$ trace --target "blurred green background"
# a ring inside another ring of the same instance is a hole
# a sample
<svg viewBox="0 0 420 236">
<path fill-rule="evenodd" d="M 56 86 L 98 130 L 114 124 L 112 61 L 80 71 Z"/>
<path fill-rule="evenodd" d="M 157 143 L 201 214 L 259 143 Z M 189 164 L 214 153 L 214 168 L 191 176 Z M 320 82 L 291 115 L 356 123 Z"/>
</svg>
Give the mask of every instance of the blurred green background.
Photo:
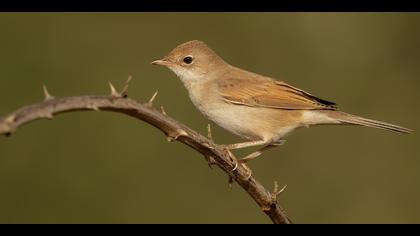
<svg viewBox="0 0 420 236">
<path fill-rule="evenodd" d="M 43 97 L 41 86 L 45 83 L 54 96 L 64 96 L 108 93 L 108 80 L 120 87 L 130 74 L 134 77 L 129 92 L 130 98 L 145 102 L 155 91 L 159 91 L 155 104 L 164 106 L 167 113 L 205 135 L 207 121 L 193 106 L 184 87 L 174 74 L 165 68 L 149 65 L 151 61 L 162 57 L 177 45 L 192 39 L 203 40 L 228 62 L 248 70 L 280 79 L 325 99 L 337 102 L 341 110 L 419 130 L 420 106 L 420 14 L 412 13 L 123 13 L 1 13 L 0 18 L 0 115 L 4 115 L 23 105 L 41 101 Z M 149 125 L 119 114 L 102 112 L 78 112 L 59 116 L 52 120 L 41 120 L 21 128 L 9 138 L 0 138 L 0 223 L 271 223 L 251 199 L 236 185 L 229 189 L 226 175 L 217 169 L 210 170 L 201 155 L 180 143 L 168 143 L 162 133 Z M 279 200 L 295 223 L 420 223 L 420 146 L 418 134 L 404 135 L 361 127 L 322 126 L 299 130 L 290 136 L 285 146 L 272 150 L 250 164 L 257 179 L 271 189 L 275 180 L 289 186 Z M 213 125 L 215 140 L 219 143 L 234 143 L 240 139 Z M 238 152 L 243 155 L 253 149 Z"/>
</svg>

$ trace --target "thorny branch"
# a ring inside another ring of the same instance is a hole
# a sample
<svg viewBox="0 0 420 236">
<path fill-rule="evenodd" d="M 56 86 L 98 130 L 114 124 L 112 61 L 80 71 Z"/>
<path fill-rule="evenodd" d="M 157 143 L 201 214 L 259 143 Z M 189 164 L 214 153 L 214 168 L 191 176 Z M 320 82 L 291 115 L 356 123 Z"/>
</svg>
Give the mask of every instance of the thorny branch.
<svg viewBox="0 0 420 236">
<path fill-rule="evenodd" d="M 269 216 L 273 223 L 280 224 L 290 224 L 291 222 L 283 210 L 277 202 L 277 197 L 285 188 L 278 190 L 277 182 L 275 182 L 274 192 L 270 192 L 252 176 L 249 178 L 247 167 L 242 165 L 237 166 L 237 162 L 233 160 L 223 146 L 215 144 L 212 139 L 210 126 L 208 126 L 208 136 L 207 138 L 167 115 L 162 106 L 160 111 L 153 107 L 153 102 L 156 97 L 157 93 L 156 91 L 149 101 L 143 104 L 137 102 L 127 97 L 128 84 L 132 78 L 130 76 L 122 89 L 119 93 L 110 82 L 111 95 L 95 96 L 97 95 L 56 98 L 51 95 L 44 85 L 43 88 L 45 98 L 43 102 L 23 107 L 5 116 L 0 118 L 0 134 L 8 136 L 15 132 L 17 128 L 35 120 L 43 118 L 52 119 L 55 115 L 68 112 L 88 110 L 101 111 L 111 111 L 125 114 L 146 122 L 162 131 L 167 136 L 169 141 L 179 141 L 189 146 L 204 155 L 210 166 L 215 164 L 219 167 L 229 176 L 230 182 L 235 181 L 250 195 L 261 208 L 263 212 Z"/>
</svg>

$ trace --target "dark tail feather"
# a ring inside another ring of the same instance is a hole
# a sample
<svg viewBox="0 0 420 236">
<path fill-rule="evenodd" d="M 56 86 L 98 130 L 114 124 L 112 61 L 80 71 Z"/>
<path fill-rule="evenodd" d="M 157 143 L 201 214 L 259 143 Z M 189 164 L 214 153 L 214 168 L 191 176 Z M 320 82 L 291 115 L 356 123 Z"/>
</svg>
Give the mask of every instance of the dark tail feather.
<svg viewBox="0 0 420 236">
<path fill-rule="evenodd" d="M 330 117 L 334 118 L 343 123 L 350 124 L 358 125 L 376 128 L 393 131 L 399 133 L 411 133 L 414 131 L 413 130 L 403 127 L 383 122 L 365 118 L 357 116 L 342 112 L 334 111 L 334 113 L 330 112 Z"/>
</svg>

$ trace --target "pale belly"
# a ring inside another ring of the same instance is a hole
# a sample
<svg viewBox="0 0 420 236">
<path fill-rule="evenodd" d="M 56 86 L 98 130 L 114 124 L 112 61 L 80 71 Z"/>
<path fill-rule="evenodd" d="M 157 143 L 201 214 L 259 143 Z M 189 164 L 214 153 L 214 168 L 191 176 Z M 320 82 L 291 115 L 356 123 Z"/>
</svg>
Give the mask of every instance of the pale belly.
<svg viewBox="0 0 420 236">
<path fill-rule="evenodd" d="M 217 96 L 216 89 L 212 88 L 212 84 L 201 84 L 194 87 L 194 85 L 186 85 L 189 89 L 189 95 L 191 100 L 198 110 L 207 118 L 226 130 L 243 138 L 254 141 L 261 140 L 268 142 L 276 142 L 298 127 L 302 126 L 301 120 L 303 112 L 299 110 L 285 110 L 269 108 L 254 107 L 232 104 L 224 101 L 223 98 Z"/>
<path fill-rule="evenodd" d="M 210 120 L 230 132 L 246 139 L 253 140 L 263 140 L 268 142 L 270 141 L 274 142 L 279 140 L 299 126 L 290 119 L 294 116 L 301 116 L 300 111 L 286 111 L 268 108 L 255 108 L 246 106 L 230 104 L 223 102 L 218 102 L 217 105 L 213 104 L 209 104 L 206 106 L 199 104 L 196 105 L 199 110 Z"/>
</svg>

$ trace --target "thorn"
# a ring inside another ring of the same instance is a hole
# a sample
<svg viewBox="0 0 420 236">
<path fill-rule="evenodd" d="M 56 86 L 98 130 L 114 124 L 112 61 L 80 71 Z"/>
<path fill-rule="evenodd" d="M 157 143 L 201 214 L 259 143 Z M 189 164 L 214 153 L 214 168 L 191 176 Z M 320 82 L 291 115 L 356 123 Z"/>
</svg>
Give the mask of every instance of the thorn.
<svg viewBox="0 0 420 236">
<path fill-rule="evenodd" d="M 209 123 L 207 126 L 207 136 L 209 140 L 213 142 L 213 139 L 212 135 L 211 126 Z"/>
<path fill-rule="evenodd" d="M 287 185 L 284 185 L 279 191 L 278 187 L 279 189 L 278 182 L 276 181 L 274 181 L 274 189 L 272 195 L 271 193 L 272 197 L 272 201 L 275 202 L 276 202 L 279 195 L 286 189 Z"/>
<path fill-rule="evenodd" d="M 128 78 L 125 83 L 123 88 L 120 93 L 122 97 L 126 98 L 128 95 L 127 93 L 130 81 L 132 80 L 132 76 L 130 75 L 129 74 Z"/>
<path fill-rule="evenodd" d="M 96 111 L 100 111 L 100 108 L 98 106 L 91 104 L 90 104 L 86 107 L 89 109 Z"/>
<path fill-rule="evenodd" d="M 8 137 L 15 131 L 16 127 L 13 127 L 16 125 L 12 124 L 16 121 L 16 116 L 14 115 L 10 115 L 0 122 L 0 134 L 4 134 L 7 138 Z"/>
<path fill-rule="evenodd" d="M 274 188 L 273 193 L 279 192 L 278 191 L 278 182 L 276 181 L 274 181 Z"/>
<path fill-rule="evenodd" d="M 44 96 L 45 97 L 44 100 L 47 101 L 53 99 L 54 99 L 54 95 L 53 97 L 48 91 L 46 86 L 44 85 L 41 87 L 43 88 Z"/>
<path fill-rule="evenodd" d="M 228 180 L 229 188 L 232 188 L 234 182 L 232 177 L 230 175 Z"/>
<path fill-rule="evenodd" d="M 5 119 L 5 123 L 8 124 L 12 123 L 16 120 L 16 116 L 15 115 L 11 115 L 9 116 Z"/>
<path fill-rule="evenodd" d="M 153 102 L 155 99 L 158 93 L 158 92 L 157 90 L 149 100 L 148 103 L 149 106 L 153 106 Z"/>
<path fill-rule="evenodd" d="M 114 98 L 118 97 L 121 97 L 121 94 L 119 94 L 111 82 L 108 82 L 110 87 L 111 93 L 111 97 L 116 97 Z"/>
<path fill-rule="evenodd" d="M 287 185 L 284 185 L 278 192 L 278 194 L 281 194 L 284 190 L 285 192 L 285 190 L 287 187 Z"/>
<path fill-rule="evenodd" d="M 47 114 L 43 114 L 42 117 L 45 118 L 49 119 L 53 119 L 53 114 L 51 113 L 45 113 Z"/>
<path fill-rule="evenodd" d="M 159 107 L 161 108 L 161 111 L 163 115 L 167 115 L 166 111 L 164 110 L 163 106 Z"/>
<path fill-rule="evenodd" d="M 168 134 L 167 136 L 167 140 L 170 142 L 172 142 L 176 140 L 181 136 L 188 136 L 188 134 L 183 130 L 180 129 L 176 131 L 175 134 Z"/>
<path fill-rule="evenodd" d="M 261 207 L 262 211 L 264 211 L 265 212 L 270 210 L 271 208 L 271 206 L 263 206 Z"/>
<path fill-rule="evenodd" d="M 214 169 L 213 168 L 212 166 L 216 164 L 216 163 L 213 157 L 209 155 L 205 155 L 205 158 L 207 162 L 210 169 Z"/>
<path fill-rule="evenodd" d="M 211 141 L 206 145 L 209 149 L 213 149 L 214 151 L 215 147 L 216 146 L 217 146 L 214 142 L 212 135 L 211 126 L 209 123 L 207 126 L 207 138 Z"/>
</svg>

